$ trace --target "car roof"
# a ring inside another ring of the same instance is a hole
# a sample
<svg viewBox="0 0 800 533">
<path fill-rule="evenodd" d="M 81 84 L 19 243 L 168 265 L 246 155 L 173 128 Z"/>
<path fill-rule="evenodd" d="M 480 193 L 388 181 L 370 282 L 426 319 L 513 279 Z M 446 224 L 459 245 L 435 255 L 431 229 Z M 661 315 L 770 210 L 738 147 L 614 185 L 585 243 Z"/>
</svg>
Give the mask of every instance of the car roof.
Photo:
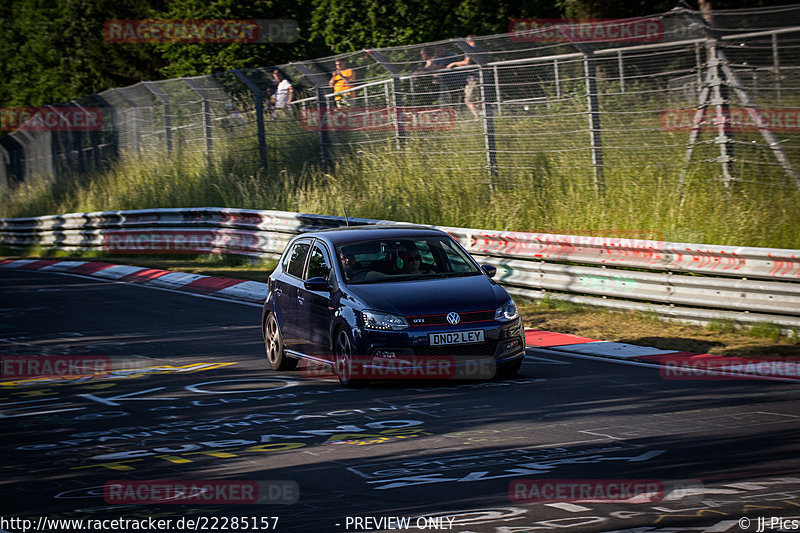
<svg viewBox="0 0 800 533">
<path fill-rule="evenodd" d="M 306 237 L 316 237 L 335 245 L 336 244 L 373 239 L 387 238 L 391 239 L 398 238 L 409 238 L 429 236 L 437 236 L 448 235 L 444 232 L 431 227 L 422 226 L 398 225 L 361 225 L 327 229 L 300 234 L 297 238 Z"/>
</svg>

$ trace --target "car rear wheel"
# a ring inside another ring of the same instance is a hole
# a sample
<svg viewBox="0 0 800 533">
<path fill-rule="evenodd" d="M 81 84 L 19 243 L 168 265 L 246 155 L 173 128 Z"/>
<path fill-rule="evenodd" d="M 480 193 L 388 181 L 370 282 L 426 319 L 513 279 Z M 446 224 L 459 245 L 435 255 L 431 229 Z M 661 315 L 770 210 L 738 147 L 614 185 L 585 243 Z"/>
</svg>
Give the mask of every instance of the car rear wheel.
<svg viewBox="0 0 800 533">
<path fill-rule="evenodd" d="M 353 377 L 354 364 L 353 357 L 353 344 L 348 333 L 345 329 L 339 329 L 335 337 L 334 350 L 335 371 L 339 380 L 341 385 L 347 387 L 356 387 L 364 385 L 364 381 Z"/>
<path fill-rule="evenodd" d="M 297 366 L 298 360 L 289 357 L 285 354 L 283 341 L 279 326 L 274 314 L 270 313 L 265 321 L 264 330 L 264 340 L 267 359 L 272 369 L 278 371 L 292 370 Z"/>
</svg>

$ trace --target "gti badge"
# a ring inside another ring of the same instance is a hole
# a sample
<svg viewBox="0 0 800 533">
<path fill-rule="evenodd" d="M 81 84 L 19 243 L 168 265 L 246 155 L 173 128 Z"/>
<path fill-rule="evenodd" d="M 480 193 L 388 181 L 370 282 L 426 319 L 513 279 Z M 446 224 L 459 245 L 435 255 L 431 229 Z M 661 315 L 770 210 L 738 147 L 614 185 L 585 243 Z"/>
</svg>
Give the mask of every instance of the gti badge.
<svg viewBox="0 0 800 533">
<path fill-rule="evenodd" d="M 448 322 L 452 325 L 456 325 L 461 322 L 461 318 L 458 313 L 454 312 L 451 312 L 447 314 L 446 318 Z"/>
</svg>

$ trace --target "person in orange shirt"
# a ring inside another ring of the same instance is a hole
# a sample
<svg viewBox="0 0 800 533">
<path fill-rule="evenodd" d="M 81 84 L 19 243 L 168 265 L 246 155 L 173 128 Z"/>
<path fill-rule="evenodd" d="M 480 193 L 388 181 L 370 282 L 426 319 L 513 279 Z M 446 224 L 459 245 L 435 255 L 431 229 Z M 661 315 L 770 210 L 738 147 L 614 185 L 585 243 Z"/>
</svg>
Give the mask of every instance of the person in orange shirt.
<svg viewBox="0 0 800 533">
<path fill-rule="evenodd" d="M 335 61 L 336 68 L 329 82 L 329 86 L 333 87 L 334 91 L 337 92 L 350 89 L 355 81 L 355 73 L 351 67 L 350 69 L 345 59 L 340 59 Z M 346 93 L 342 95 L 336 95 L 335 98 L 337 107 L 341 107 L 349 105 L 348 99 L 351 97 L 352 93 Z"/>
</svg>

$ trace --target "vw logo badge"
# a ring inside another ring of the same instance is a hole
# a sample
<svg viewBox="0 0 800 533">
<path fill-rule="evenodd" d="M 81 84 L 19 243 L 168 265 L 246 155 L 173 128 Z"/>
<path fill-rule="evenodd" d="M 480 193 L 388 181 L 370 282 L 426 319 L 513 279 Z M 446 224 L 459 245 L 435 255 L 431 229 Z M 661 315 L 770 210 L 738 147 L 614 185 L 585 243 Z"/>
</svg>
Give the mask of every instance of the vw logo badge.
<svg viewBox="0 0 800 533">
<path fill-rule="evenodd" d="M 458 313 L 454 312 L 451 312 L 447 314 L 446 318 L 448 322 L 452 325 L 457 325 L 461 320 L 461 318 Z"/>
</svg>

